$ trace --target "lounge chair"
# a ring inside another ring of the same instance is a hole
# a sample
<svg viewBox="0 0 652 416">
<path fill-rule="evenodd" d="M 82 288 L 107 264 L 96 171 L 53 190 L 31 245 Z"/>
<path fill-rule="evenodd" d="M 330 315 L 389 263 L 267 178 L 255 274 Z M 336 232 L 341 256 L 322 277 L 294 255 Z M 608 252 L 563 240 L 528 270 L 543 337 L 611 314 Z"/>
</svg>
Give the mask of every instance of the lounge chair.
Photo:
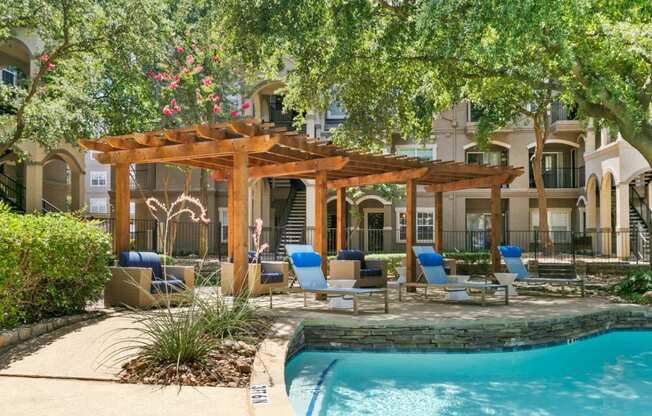
<svg viewBox="0 0 652 416">
<path fill-rule="evenodd" d="M 499 251 L 508 271 L 512 273 L 516 274 L 516 283 L 538 284 L 555 284 L 563 286 L 580 286 L 581 296 L 585 297 L 585 291 L 584 280 L 577 275 L 573 265 L 570 266 L 572 270 L 570 271 L 565 268 L 560 269 L 559 266 L 545 266 L 540 264 L 541 271 L 537 274 L 529 272 L 523 263 L 522 258 L 522 250 L 517 246 L 499 246 Z M 561 277 L 542 277 L 543 272 L 547 275 L 555 274 Z"/>
<path fill-rule="evenodd" d="M 410 282 L 400 285 L 405 287 L 424 288 L 426 298 L 428 288 L 441 288 L 447 291 L 449 300 L 467 300 L 468 296 L 466 293 L 467 289 L 482 289 L 482 304 L 485 304 L 487 289 L 504 289 L 504 300 L 505 304 L 509 304 L 508 285 L 476 282 L 466 283 L 467 276 L 461 276 L 447 275 L 444 266 L 444 259 L 442 255 L 435 252 L 433 248 L 428 246 L 414 246 L 413 250 L 417 258 L 417 281 L 421 276 L 426 282 L 424 283 Z M 451 282 L 448 277 L 463 279 L 465 282 Z M 399 301 L 402 300 L 401 292 L 401 287 L 399 287 Z"/>
<path fill-rule="evenodd" d="M 388 293 L 386 288 L 378 289 L 346 288 L 335 288 L 329 287 L 326 279 L 321 268 L 321 256 L 313 250 L 311 246 L 303 246 L 303 248 L 292 247 L 294 248 L 285 247 L 290 255 L 290 262 L 295 275 L 299 282 L 304 295 L 304 307 L 307 307 L 307 293 L 321 294 L 333 297 L 338 297 L 351 296 L 353 299 L 353 310 L 354 314 L 358 315 L 358 297 L 361 295 L 370 295 L 376 293 L 384 293 L 384 312 L 389 313 L 388 302 Z M 306 250 L 310 247 L 311 251 L 297 251 L 301 249 Z"/>
</svg>

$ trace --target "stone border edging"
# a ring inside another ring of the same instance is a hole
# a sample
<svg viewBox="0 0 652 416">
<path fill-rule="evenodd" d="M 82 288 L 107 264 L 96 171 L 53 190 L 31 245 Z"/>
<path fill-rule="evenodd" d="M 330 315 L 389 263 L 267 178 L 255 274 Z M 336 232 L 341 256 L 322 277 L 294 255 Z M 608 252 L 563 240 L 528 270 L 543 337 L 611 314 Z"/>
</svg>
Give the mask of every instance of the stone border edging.
<svg viewBox="0 0 652 416">
<path fill-rule="evenodd" d="M 304 320 L 298 327 L 288 347 L 287 354 L 288 360 L 302 350 L 345 350 L 422 352 L 433 351 L 451 352 L 504 351 L 550 346 L 581 338 L 614 329 L 652 329 L 652 310 L 639 307 L 615 307 L 603 311 L 538 318 L 526 318 L 484 319 L 476 321 L 459 321 L 404 323 L 368 323 L 362 324 L 352 321 L 340 322 L 313 320 Z"/>
<path fill-rule="evenodd" d="M 0 331 L 0 353 L 2 353 L 5 349 L 41 335 L 47 334 L 63 327 L 88 320 L 99 318 L 108 315 L 104 312 L 98 311 L 91 312 L 61 317 L 49 318 L 36 323 L 21 326 L 11 329 Z"/>
</svg>

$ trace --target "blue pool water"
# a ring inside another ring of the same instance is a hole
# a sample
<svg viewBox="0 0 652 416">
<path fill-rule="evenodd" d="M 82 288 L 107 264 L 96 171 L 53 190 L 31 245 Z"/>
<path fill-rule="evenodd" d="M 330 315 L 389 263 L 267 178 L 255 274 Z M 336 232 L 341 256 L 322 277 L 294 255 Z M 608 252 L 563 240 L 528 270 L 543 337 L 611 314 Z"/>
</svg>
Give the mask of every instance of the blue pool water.
<svg viewBox="0 0 652 416">
<path fill-rule="evenodd" d="M 618 331 L 559 346 L 509 352 L 449 353 L 301 352 L 286 365 L 286 381 L 290 399 L 297 415 L 381 415 L 385 416 L 404 415 L 416 416 L 423 415 L 533 415 L 537 416 L 590 415 L 624 415 L 631 416 L 652 415 L 652 331 Z"/>
</svg>

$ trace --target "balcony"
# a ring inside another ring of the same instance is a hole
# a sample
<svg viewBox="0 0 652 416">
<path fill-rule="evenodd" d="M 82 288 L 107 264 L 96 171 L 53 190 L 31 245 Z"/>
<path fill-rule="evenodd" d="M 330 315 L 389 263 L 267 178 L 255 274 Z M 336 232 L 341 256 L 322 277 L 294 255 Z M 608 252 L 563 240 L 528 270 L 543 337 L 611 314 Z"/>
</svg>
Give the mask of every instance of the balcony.
<svg viewBox="0 0 652 416">
<path fill-rule="evenodd" d="M 585 180 L 585 169 L 583 166 L 578 168 L 556 168 L 543 170 L 542 175 L 545 188 L 553 189 L 572 188 L 580 188 L 584 186 Z M 536 186 L 534 180 L 532 166 L 530 166 L 529 173 L 529 188 L 535 188 Z"/>
<path fill-rule="evenodd" d="M 577 111 L 576 107 L 568 107 L 559 102 L 554 102 L 551 107 L 551 111 L 552 133 L 570 132 L 574 133 L 584 131 L 583 123 L 577 119 Z"/>
</svg>

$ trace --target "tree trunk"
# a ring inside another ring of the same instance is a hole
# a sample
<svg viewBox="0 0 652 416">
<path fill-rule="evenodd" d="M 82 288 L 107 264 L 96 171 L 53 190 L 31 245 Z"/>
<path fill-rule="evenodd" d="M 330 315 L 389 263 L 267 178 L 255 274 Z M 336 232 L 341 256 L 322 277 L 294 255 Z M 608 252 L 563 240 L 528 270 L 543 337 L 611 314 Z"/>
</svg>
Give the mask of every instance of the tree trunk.
<svg viewBox="0 0 652 416">
<path fill-rule="evenodd" d="M 168 234 L 169 240 L 168 239 L 169 254 L 167 255 L 173 256 L 174 252 L 174 247 L 176 239 L 179 216 L 175 217 L 170 224 L 170 229 Z M 184 171 L 184 181 L 183 194 L 190 195 L 190 191 L 192 176 L 192 169 L 187 167 Z M 182 204 L 181 209 L 184 209 L 186 206 L 185 200 Z"/>
<path fill-rule="evenodd" d="M 204 258 L 207 254 L 208 250 L 208 224 L 202 222 L 200 223 L 199 244 L 199 256 Z M 208 200 L 208 171 L 205 169 L 200 169 L 200 200 L 203 206 L 207 208 Z"/>
<path fill-rule="evenodd" d="M 536 146 L 534 156 L 532 162 L 532 171 L 537 193 L 537 197 L 539 210 L 539 229 L 541 242 L 544 252 L 552 247 L 552 241 L 549 235 L 549 227 L 547 215 L 547 202 L 544 182 L 542 174 L 542 163 L 543 149 L 548 133 L 547 118 L 538 111 L 533 118 L 536 141 Z M 544 109 L 541 111 L 548 111 Z"/>
</svg>

